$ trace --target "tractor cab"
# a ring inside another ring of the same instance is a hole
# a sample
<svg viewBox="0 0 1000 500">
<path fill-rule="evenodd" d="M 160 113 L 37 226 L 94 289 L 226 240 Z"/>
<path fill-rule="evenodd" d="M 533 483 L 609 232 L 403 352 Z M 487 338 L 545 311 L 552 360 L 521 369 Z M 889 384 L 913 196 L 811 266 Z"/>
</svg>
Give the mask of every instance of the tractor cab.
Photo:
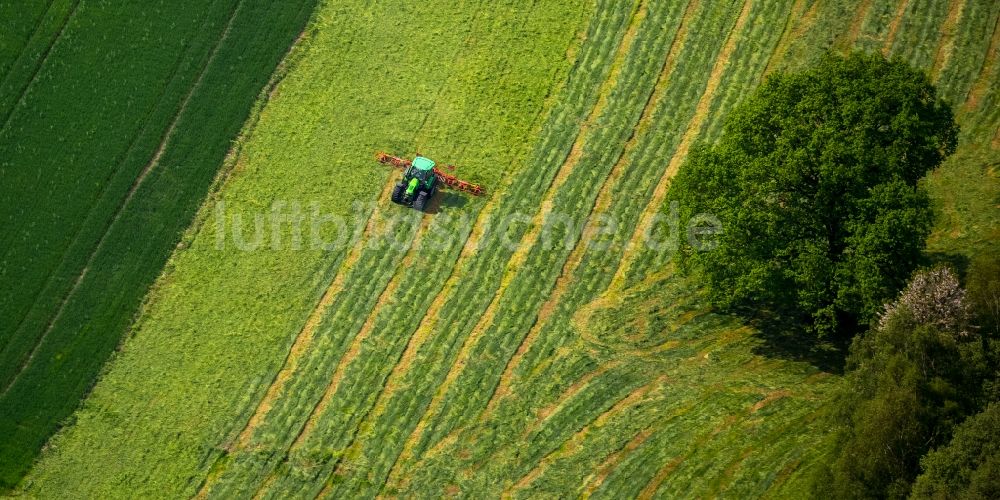
<svg viewBox="0 0 1000 500">
<path fill-rule="evenodd" d="M 424 211 L 427 203 L 433 196 L 437 188 L 437 177 L 434 172 L 435 162 L 425 157 L 417 156 L 405 170 L 402 179 L 395 185 L 391 198 L 394 203 L 411 206 L 419 211 Z"/>
</svg>

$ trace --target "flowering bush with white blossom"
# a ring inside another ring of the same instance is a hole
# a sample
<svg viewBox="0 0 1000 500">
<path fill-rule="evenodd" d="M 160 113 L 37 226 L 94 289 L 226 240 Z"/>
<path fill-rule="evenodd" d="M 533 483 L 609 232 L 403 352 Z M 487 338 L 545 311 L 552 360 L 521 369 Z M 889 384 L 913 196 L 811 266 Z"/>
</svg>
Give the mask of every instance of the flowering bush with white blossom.
<svg viewBox="0 0 1000 500">
<path fill-rule="evenodd" d="M 971 309 L 966 299 L 966 293 L 952 270 L 947 267 L 938 267 L 933 269 L 918 272 L 895 301 L 887 304 L 879 319 L 878 325 L 879 329 L 884 329 L 892 318 L 904 308 L 910 312 L 917 323 L 935 326 L 942 331 L 952 334 L 959 338 L 964 338 L 970 336 Z"/>
</svg>

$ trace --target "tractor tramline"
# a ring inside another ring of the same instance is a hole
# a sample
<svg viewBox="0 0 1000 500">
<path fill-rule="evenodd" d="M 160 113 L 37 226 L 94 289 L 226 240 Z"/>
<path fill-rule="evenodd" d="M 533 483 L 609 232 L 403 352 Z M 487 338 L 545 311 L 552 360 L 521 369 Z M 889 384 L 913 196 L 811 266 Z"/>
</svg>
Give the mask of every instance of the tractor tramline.
<svg viewBox="0 0 1000 500">
<path fill-rule="evenodd" d="M 404 170 L 402 179 L 394 187 L 391 198 L 394 203 L 410 206 L 419 211 L 424 211 L 428 202 L 434 195 L 440 185 L 477 196 L 485 196 L 485 190 L 478 184 L 467 182 L 445 172 L 436 166 L 435 162 L 425 157 L 417 155 L 412 161 L 380 152 L 376 156 L 376 160 L 383 164 L 389 165 Z M 447 170 L 454 170 L 455 166 L 447 165 Z"/>
</svg>

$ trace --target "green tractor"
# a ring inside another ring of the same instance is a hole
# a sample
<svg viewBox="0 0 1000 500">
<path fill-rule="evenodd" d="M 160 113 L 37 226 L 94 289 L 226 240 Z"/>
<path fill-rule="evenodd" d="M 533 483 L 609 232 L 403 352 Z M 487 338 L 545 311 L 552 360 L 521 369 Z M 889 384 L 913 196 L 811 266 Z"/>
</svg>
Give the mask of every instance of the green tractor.
<svg viewBox="0 0 1000 500">
<path fill-rule="evenodd" d="M 394 203 L 412 207 L 421 212 L 425 211 L 427 204 L 437 191 L 438 185 L 438 179 L 434 172 L 435 162 L 425 157 L 417 156 L 405 170 L 402 179 L 397 183 L 392 192 L 391 199 Z"/>
</svg>

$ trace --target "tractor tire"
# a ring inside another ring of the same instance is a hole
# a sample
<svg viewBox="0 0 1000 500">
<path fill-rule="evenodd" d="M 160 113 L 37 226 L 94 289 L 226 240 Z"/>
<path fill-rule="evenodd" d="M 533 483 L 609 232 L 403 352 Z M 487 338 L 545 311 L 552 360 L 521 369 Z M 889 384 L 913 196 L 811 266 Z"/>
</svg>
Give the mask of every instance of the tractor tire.
<svg viewBox="0 0 1000 500">
<path fill-rule="evenodd" d="M 418 211 L 424 212 L 428 200 L 428 196 L 426 192 L 420 192 L 413 203 L 413 208 Z"/>
<path fill-rule="evenodd" d="M 397 183 L 392 192 L 391 197 L 391 201 L 397 204 L 402 204 L 405 187 L 404 183 Z"/>
</svg>

